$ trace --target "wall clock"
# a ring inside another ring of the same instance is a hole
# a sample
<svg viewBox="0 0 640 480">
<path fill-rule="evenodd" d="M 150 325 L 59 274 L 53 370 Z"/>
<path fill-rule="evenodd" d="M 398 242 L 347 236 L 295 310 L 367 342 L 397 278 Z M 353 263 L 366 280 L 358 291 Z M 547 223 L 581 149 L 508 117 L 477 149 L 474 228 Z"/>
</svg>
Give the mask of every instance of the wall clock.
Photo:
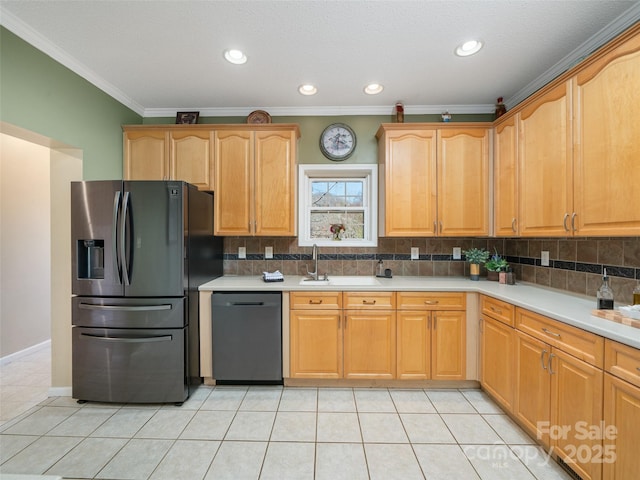
<svg viewBox="0 0 640 480">
<path fill-rule="evenodd" d="M 325 128 L 320 137 L 320 148 L 324 156 L 333 161 L 342 161 L 350 157 L 354 152 L 356 145 L 356 137 L 355 133 L 348 125 L 341 123 L 334 123 Z"/>
</svg>

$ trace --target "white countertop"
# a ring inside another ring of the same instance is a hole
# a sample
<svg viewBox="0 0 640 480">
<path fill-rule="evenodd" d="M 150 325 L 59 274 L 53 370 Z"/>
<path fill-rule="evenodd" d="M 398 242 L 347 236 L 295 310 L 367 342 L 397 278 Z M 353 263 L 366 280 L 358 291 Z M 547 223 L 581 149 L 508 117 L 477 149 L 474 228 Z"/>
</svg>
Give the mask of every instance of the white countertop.
<svg viewBox="0 0 640 480">
<path fill-rule="evenodd" d="M 640 329 L 632 327 L 591 315 L 591 311 L 595 308 L 596 299 L 523 283 L 508 285 L 486 280 L 474 281 L 460 277 L 437 277 L 397 276 L 390 279 L 384 278 L 377 278 L 379 285 L 301 285 L 302 276 L 286 276 L 284 282 L 264 282 L 261 276 L 224 276 L 208 282 L 200 286 L 199 291 L 383 291 L 461 291 L 485 294 L 568 324 L 636 348 L 640 349 Z"/>
</svg>

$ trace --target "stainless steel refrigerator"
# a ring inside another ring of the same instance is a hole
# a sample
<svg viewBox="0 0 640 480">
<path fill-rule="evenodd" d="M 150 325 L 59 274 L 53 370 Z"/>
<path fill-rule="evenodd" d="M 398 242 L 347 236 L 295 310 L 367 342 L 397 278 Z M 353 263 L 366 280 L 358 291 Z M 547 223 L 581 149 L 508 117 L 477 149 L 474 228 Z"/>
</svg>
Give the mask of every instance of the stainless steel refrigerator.
<svg viewBox="0 0 640 480">
<path fill-rule="evenodd" d="M 140 403 L 182 402 L 188 398 L 190 378 L 199 378 L 198 285 L 222 275 L 222 239 L 213 235 L 213 194 L 199 191 L 193 186 L 180 181 L 90 181 L 71 183 L 72 257 L 72 394 L 75 399 L 90 401 Z"/>
</svg>

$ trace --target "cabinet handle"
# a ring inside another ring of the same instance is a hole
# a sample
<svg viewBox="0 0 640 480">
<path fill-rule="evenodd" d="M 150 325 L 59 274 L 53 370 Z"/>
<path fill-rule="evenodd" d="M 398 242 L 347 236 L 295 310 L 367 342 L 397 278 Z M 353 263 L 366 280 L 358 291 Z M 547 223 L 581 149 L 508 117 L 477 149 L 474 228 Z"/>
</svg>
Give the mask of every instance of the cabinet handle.
<svg viewBox="0 0 640 480">
<path fill-rule="evenodd" d="M 513 218 L 512 221 L 511 227 L 513 232 L 516 232 L 516 218 Z"/>
<path fill-rule="evenodd" d="M 498 308 L 491 306 L 490 305 L 490 310 L 492 310 L 494 312 L 498 314 L 502 314 L 502 310 Z"/>
<path fill-rule="evenodd" d="M 376 300 L 370 301 L 366 300 L 362 300 L 362 303 L 366 305 L 374 305 L 376 304 Z"/>
<path fill-rule="evenodd" d="M 427 305 L 435 305 L 439 304 L 439 301 L 437 300 L 426 300 L 423 302 Z"/>
<path fill-rule="evenodd" d="M 636 370 L 640 371 L 640 367 L 637 367 Z"/>
<path fill-rule="evenodd" d="M 563 219 L 563 227 L 565 231 L 569 231 L 569 228 L 567 227 L 567 223 L 566 223 L 569 216 L 568 212 L 567 214 L 566 212 Z"/>
<path fill-rule="evenodd" d="M 479 330 L 482 335 L 483 332 L 483 320 L 481 317 L 479 320 Z"/>
<path fill-rule="evenodd" d="M 437 234 L 437 223 L 435 220 L 433 223 L 433 231 L 434 235 Z"/>
<path fill-rule="evenodd" d="M 577 216 L 577 213 L 573 212 L 572 216 L 571 217 L 571 228 L 574 232 L 577 230 L 575 224 L 575 220 Z"/>
<path fill-rule="evenodd" d="M 313 304 L 317 305 L 322 304 L 323 300 L 322 299 L 318 300 L 309 299 L 309 304 Z"/>
<path fill-rule="evenodd" d="M 443 222 L 441 221 L 439 222 L 440 226 L 440 234 L 442 234 L 443 230 Z"/>
<path fill-rule="evenodd" d="M 541 365 L 543 369 L 543 370 L 547 370 L 547 366 L 545 364 L 544 359 L 544 355 L 549 352 L 545 349 L 541 352 L 540 362 L 541 360 Z"/>
<path fill-rule="evenodd" d="M 556 373 L 552 369 L 552 359 L 557 355 L 553 354 L 550 354 L 548 361 L 548 369 L 550 374 L 552 375 Z"/>
<path fill-rule="evenodd" d="M 562 336 L 558 333 L 555 333 L 550 331 L 547 329 L 543 327 L 541 330 L 546 334 L 559 338 Z"/>
</svg>

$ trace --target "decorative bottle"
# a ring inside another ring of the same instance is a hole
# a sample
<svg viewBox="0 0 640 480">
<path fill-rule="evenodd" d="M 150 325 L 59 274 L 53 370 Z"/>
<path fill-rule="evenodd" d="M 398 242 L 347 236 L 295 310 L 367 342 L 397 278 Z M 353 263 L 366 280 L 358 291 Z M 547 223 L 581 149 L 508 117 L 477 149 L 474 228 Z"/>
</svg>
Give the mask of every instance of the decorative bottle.
<svg viewBox="0 0 640 480">
<path fill-rule="evenodd" d="M 603 310 L 614 310 L 614 298 L 613 291 L 610 286 L 608 277 L 605 267 L 602 285 L 600 287 L 597 292 L 597 308 Z"/>
<path fill-rule="evenodd" d="M 639 281 L 633 291 L 633 305 L 640 305 L 640 281 Z"/>
</svg>

